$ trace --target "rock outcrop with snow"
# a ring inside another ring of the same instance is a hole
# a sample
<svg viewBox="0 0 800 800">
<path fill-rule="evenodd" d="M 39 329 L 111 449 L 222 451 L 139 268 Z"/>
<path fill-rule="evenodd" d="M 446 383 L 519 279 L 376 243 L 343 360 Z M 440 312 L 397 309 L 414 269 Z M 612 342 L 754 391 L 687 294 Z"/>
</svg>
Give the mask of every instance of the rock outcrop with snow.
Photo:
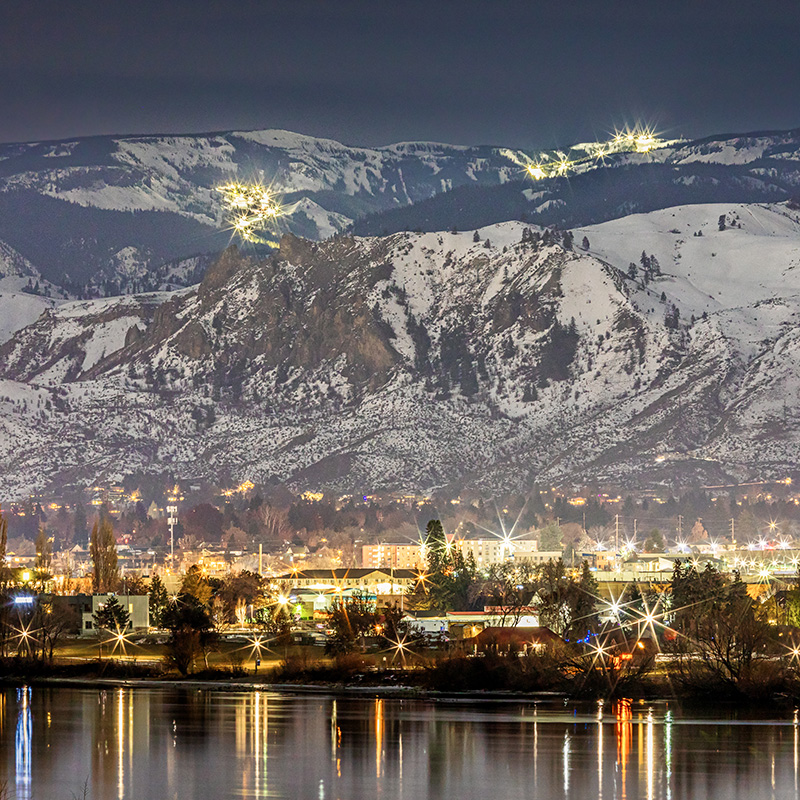
<svg viewBox="0 0 800 800">
<path fill-rule="evenodd" d="M 287 235 L 268 259 L 227 250 L 196 287 L 172 292 L 66 303 L 44 314 L 0 347 L 0 495 L 11 496 L 42 488 L 142 472 L 287 482 L 304 487 L 429 489 L 436 486 L 473 486 L 495 491 L 522 488 L 536 482 L 611 480 L 630 483 L 782 477 L 799 469 L 800 428 L 792 401 L 800 382 L 800 213 L 783 204 L 679 207 L 576 229 L 572 247 L 561 236 L 511 221 L 468 232 L 402 233 L 376 238 L 339 236 L 320 243 Z M 642 250 L 648 264 L 657 264 L 644 281 Z"/>
</svg>

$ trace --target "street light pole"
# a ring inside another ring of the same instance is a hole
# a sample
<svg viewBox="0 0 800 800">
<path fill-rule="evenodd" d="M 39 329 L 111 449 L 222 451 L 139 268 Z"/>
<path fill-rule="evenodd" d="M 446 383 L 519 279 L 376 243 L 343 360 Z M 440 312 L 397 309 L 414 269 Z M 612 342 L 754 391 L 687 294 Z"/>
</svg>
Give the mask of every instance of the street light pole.
<svg viewBox="0 0 800 800">
<path fill-rule="evenodd" d="M 170 532 L 170 565 L 171 569 L 174 569 L 174 530 L 178 520 L 177 515 L 178 508 L 177 503 L 177 496 L 174 495 L 169 497 L 169 503 L 167 506 L 168 520 L 168 524 Z"/>
</svg>

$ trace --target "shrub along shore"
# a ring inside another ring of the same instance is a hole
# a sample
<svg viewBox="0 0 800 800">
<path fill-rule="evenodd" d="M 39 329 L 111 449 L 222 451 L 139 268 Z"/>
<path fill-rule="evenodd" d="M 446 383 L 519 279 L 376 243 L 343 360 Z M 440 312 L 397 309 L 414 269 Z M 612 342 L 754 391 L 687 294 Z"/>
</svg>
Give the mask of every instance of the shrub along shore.
<svg viewBox="0 0 800 800">
<path fill-rule="evenodd" d="M 736 684 L 716 678 L 700 666 L 689 672 L 666 661 L 655 667 L 652 659 L 618 671 L 598 662 L 581 663 L 581 659 L 565 659 L 564 653 L 548 652 L 526 655 L 492 653 L 477 657 L 454 654 L 431 658 L 408 653 L 406 665 L 381 666 L 382 657 L 350 655 L 327 659 L 310 657 L 307 653 L 290 654 L 282 661 L 253 675 L 240 668 L 207 668 L 187 676 L 169 668 L 114 660 L 92 660 L 61 665 L 22 659 L 0 660 L 0 682 L 10 685 L 169 687 L 207 688 L 214 690 L 262 690 L 424 696 L 455 695 L 467 697 L 505 696 L 523 698 L 557 696 L 579 699 L 647 698 L 689 702 L 714 700 L 785 705 L 800 702 L 800 680 L 796 672 L 777 661 L 761 660 L 749 675 Z"/>
</svg>

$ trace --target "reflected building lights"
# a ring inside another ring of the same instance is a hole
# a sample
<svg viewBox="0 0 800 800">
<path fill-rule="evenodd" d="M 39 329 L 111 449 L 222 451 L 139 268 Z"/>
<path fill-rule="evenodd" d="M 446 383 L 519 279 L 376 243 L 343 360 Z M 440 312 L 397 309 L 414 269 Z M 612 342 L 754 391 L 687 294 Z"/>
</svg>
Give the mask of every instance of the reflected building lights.
<svg viewBox="0 0 800 800">
<path fill-rule="evenodd" d="M 247 749 L 247 710 L 244 700 L 235 704 L 235 741 L 236 751 L 239 756 L 245 756 Z"/>
<path fill-rule="evenodd" d="M 595 800 L 665 800 L 740 795 L 784 797 L 800 797 L 800 711 L 764 721 L 727 717 L 677 719 L 673 703 L 610 701 L 561 706 L 561 701 L 520 702 L 514 715 L 448 709 L 446 714 L 419 704 L 372 697 L 343 701 L 342 708 L 334 698 L 278 698 L 263 689 L 221 698 L 207 692 L 185 692 L 185 709 L 176 713 L 174 693 L 118 688 L 88 691 L 54 704 L 48 693 L 33 695 L 31 689 L 5 691 L 6 754 L 8 794 L 16 800 L 60 800 L 80 792 L 85 778 L 92 797 L 112 800 L 151 797 L 294 797 L 331 800 L 360 796 L 399 800 L 408 798 L 537 796 L 541 798 L 590 797 Z M 246 753 L 238 751 L 235 726 L 241 723 L 235 707 L 245 708 Z M 174 751 L 175 713 L 182 746 Z M 719 757 L 708 754 L 708 729 Z M 32 789 L 34 752 L 36 756 L 36 792 Z M 154 729 L 149 742 L 145 730 L 152 720 Z M 543 770 L 537 771 L 540 745 Z M 633 741 L 633 716 L 638 740 Z"/>
<path fill-rule="evenodd" d="M 620 796 L 623 800 L 627 799 L 627 767 L 632 737 L 632 720 L 631 701 L 624 699 L 616 702 L 616 714 L 617 761 L 620 771 Z"/>
<path fill-rule="evenodd" d="M 795 708 L 793 719 L 793 730 L 794 736 L 793 745 L 794 767 L 794 782 L 795 794 L 798 795 L 798 762 L 800 755 L 800 721 L 798 717 L 798 710 Z"/>
<path fill-rule="evenodd" d="M 121 687 L 117 693 L 117 774 L 117 793 L 119 800 L 123 800 L 125 791 L 124 749 L 125 730 L 124 705 L 124 691 Z"/>
<path fill-rule="evenodd" d="M 398 784 L 401 798 L 403 794 L 403 736 L 402 731 L 399 733 L 398 754 Z"/>
<path fill-rule="evenodd" d="M 665 717 L 664 746 L 665 755 L 666 781 L 666 799 L 671 800 L 672 759 L 672 733 L 673 715 L 671 710 L 667 710 Z"/>
<path fill-rule="evenodd" d="M 646 728 L 646 760 L 647 782 L 647 796 L 648 800 L 654 800 L 655 768 L 654 722 L 652 709 L 648 709 Z"/>
<path fill-rule="evenodd" d="M 597 760 L 598 782 L 598 800 L 602 800 L 603 794 L 603 724 L 602 701 L 598 701 L 597 729 Z"/>
<path fill-rule="evenodd" d="M 253 727 L 254 743 L 253 747 L 254 761 L 254 784 L 256 792 L 260 794 L 261 790 L 261 763 L 262 759 L 261 748 L 261 691 L 256 691 L 253 698 L 254 710 L 254 722 Z"/>
<path fill-rule="evenodd" d="M 338 728 L 337 721 L 337 702 L 334 698 L 332 702 L 331 713 L 331 755 L 332 761 L 335 761 L 337 757 L 337 732 Z"/>
<path fill-rule="evenodd" d="M 536 784 L 538 777 L 538 707 L 534 705 L 534 778 L 534 784 Z"/>
<path fill-rule="evenodd" d="M 331 702 L 331 760 L 336 766 L 336 778 L 342 778 L 342 760 L 339 754 L 339 749 L 342 745 L 342 732 L 337 718 L 338 712 L 338 706 L 335 699 Z"/>
<path fill-rule="evenodd" d="M 776 787 L 775 768 L 775 756 L 773 752 L 771 759 L 771 785 L 773 797 L 774 797 Z"/>
<path fill-rule="evenodd" d="M 31 758 L 32 736 L 32 719 L 30 703 L 31 695 L 31 688 L 27 686 L 17 690 L 18 714 L 15 742 L 15 756 L 16 800 L 31 800 Z"/>
<path fill-rule="evenodd" d="M 380 779 L 381 775 L 384 728 L 384 702 L 381 698 L 376 698 L 375 703 L 375 728 L 376 750 L 376 777 Z"/>
</svg>

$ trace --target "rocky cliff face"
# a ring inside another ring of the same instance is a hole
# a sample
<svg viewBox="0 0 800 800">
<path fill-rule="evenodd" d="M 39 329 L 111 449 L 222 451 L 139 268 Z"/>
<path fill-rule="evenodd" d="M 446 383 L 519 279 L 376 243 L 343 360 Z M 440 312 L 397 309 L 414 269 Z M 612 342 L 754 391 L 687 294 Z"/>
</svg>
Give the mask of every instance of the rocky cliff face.
<svg viewBox="0 0 800 800">
<path fill-rule="evenodd" d="M 262 260 L 229 248 L 194 289 L 63 305 L 48 312 L 0 347 L 0 492 L 8 495 L 51 484 L 119 477 L 134 471 L 170 471 L 183 475 L 285 481 L 305 487 L 426 489 L 443 485 L 514 489 L 535 481 L 613 479 L 631 482 L 781 475 L 796 468 L 797 427 L 780 399 L 796 389 L 800 346 L 795 326 L 800 304 L 795 267 L 800 265 L 800 219 L 784 205 L 765 207 L 689 207 L 576 230 L 576 240 L 589 239 L 589 250 L 564 244 L 563 236 L 508 222 L 467 233 L 401 233 L 381 238 L 336 237 L 319 243 L 287 235 L 276 252 Z M 644 249 L 660 263 L 659 275 L 628 277 L 629 263 Z M 724 232 L 716 227 L 721 213 L 731 222 Z"/>
</svg>

